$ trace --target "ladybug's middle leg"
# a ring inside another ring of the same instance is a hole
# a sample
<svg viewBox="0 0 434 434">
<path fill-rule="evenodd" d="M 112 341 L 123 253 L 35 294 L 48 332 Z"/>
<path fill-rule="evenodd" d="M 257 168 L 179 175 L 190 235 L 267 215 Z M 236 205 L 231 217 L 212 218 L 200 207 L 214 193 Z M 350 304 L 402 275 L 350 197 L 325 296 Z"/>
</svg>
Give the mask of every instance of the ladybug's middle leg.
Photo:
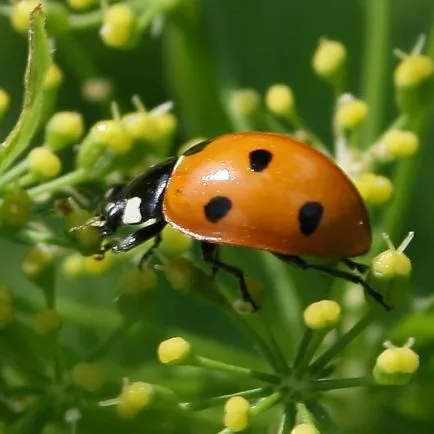
<svg viewBox="0 0 434 434">
<path fill-rule="evenodd" d="M 213 266 L 213 277 L 219 269 L 225 270 L 227 272 L 233 275 L 238 279 L 243 300 L 251 304 L 254 310 L 258 310 L 258 307 L 250 295 L 248 291 L 243 271 L 236 267 L 222 262 L 218 258 L 218 252 L 219 246 L 216 244 L 205 242 L 201 242 L 202 255 L 204 260 L 209 263 Z"/>
<path fill-rule="evenodd" d="M 304 259 L 297 256 L 280 254 L 275 253 L 275 255 L 284 261 L 292 264 L 303 270 L 312 269 L 317 270 L 335 277 L 343 279 L 361 285 L 368 295 L 369 295 L 373 298 L 387 310 L 392 308 L 384 301 L 383 296 L 372 287 L 360 276 L 349 272 L 343 271 L 325 266 L 315 264 L 311 264 L 305 261 Z"/>
</svg>

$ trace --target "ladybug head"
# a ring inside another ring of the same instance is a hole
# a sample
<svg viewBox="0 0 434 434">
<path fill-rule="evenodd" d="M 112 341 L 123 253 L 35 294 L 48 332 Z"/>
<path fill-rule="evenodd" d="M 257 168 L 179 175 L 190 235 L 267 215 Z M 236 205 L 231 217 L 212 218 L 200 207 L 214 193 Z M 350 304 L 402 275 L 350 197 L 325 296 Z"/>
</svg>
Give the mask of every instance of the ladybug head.
<svg viewBox="0 0 434 434">
<path fill-rule="evenodd" d="M 104 237 L 113 234 L 122 223 L 122 219 L 127 201 L 124 197 L 125 184 L 114 184 L 105 194 L 98 216 L 100 222 L 100 227 L 102 228 L 101 235 Z"/>
</svg>

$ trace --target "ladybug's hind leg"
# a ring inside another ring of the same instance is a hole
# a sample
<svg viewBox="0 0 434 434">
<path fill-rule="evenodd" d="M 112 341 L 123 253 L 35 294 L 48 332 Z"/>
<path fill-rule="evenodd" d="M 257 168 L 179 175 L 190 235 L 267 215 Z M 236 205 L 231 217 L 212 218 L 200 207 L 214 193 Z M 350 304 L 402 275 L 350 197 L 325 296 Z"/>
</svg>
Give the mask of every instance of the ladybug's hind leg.
<svg viewBox="0 0 434 434">
<path fill-rule="evenodd" d="M 356 284 L 360 284 L 368 294 L 373 298 L 387 310 L 390 310 L 391 308 L 384 300 L 381 294 L 372 287 L 360 276 L 349 272 L 343 271 L 325 266 L 314 264 L 310 264 L 300 257 L 291 255 L 275 254 L 278 257 L 284 261 L 292 264 L 303 270 L 311 269 L 320 271 L 326 274 L 349 281 Z"/>
<path fill-rule="evenodd" d="M 258 307 L 250 295 L 248 291 L 243 271 L 236 267 L 225 263 L 221 262 L 218 257 L 218 252 L 219 246 L 216 244 L 205 242 L 201 242 L 202 255 L 204 260 L 209 263 L 213 266 L 212 271 L 213 276 L 215 276 L 216 272 L 220 269 L 224 270 L 229 273 L 233 275 L 238 279 L 243 300 L 248 303 L 252 306 L 254 310 L 258 310 Z"/>
</svg>

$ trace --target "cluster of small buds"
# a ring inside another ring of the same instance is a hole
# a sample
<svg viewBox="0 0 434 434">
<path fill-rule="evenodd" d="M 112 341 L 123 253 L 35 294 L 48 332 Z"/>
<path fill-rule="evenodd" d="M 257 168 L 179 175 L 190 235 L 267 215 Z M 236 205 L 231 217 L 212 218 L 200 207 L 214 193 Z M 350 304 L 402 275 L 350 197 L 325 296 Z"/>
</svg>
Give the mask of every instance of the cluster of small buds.
<svg viewBox="0 0 434 434">
<path fill-rule="evenodd" d="M 109 46 L 115 48 L 129 48 L 134 44 L 137 23 L 134 11 L 126 4 L 118 4 L 106 7 L 103 16 L 103 24 L 100 30 L 101 39 Z"/>
<path fill-rule="evenodd" d="M 249 413 L 251 406 L 248 400 L 241 396 L 234 396 L 227 400 L 224 407 L 224 426 L 233 432 L 239 432 L 244 431 L 248 427 L 249 419 Z"/>
<path fill-rule="evenodd" d="M 373 375 L 376 382 L 383 385 L 402 385 L 408 383 L 418 369 L 420 363 L 418 354 L 411 348 L 414 343 L 414 339 L 410 339 L 403 347 L 396 347 L 390 342 L 385 342 L 384 345 L 386 349 L 377 357 L 373 371 Z"/>
<path fill-rule="evenodd" d="M 311 304 L 304 310 L 303 317 L 305 325 L 309 328 L 315 330 L 328 330 L 333 328 L 339 323 L 341 316 L 341 309 L 340 305 L 336 302 L 332 300 L 322 300 Z"/>
<path fill-rule="evenodd" d="M 62 322 L 60 314 L 54 309 L 45 309 L 37 314 L 33 322 L 33 327 L 36 332 L 41 335 L 45 335 L 59 330 L 61 326 Z"/>
<path fill-rule="evenodd" d="M 23 227 L 29 221 L 31 210 L 31 200 L 26 190 L 18 187 L 14 187 L 11 189 L 6 191 L 3 198 L 3 202 L 0 208 L 0 220 L 9 228 L 7 229 L 17 230 Z"/>
<path fill-rule="evenodd" d="M 290 119 L 294 116 L 295 112 L 295 100 L 294 95 L 290 87 L 284 84 L 277 84 L 270 86 L 266 93 L 265 102 L 267 107 L 269 111 L 281 117 L 285 118 Z"/>
<path fill-rule="evenodd" d="M 306 423 L 301 423 L 296 425 L 294 425 L 296 426 L 292 429 L 290 434 L 320 434 L 320 432 L 314 425 Z"/>
<path fill-rule="evenodd" d="M 191 345 L 188 341 L 181 337 L 174 337 L 161 342 L 158 348 L 158 358 L 161 363 L 173 365 L 178 364 L 184 364 L 191 363 L 194 359 L 194 355 L 192 354 L 192 350 Z"/>
<path fill-rule="evenodd" d="M 96 392 L 101 389 L 104 385 L 105 381 L 105 374 L 102 368 L 99 364 L 86 362 L 82 362 L 75 365 L 72 370 L 71 373 L 72 380 L 76 386 L 80 388 L 89 392 Z"/>
<path fill-rule="evenodd" d="M 0 330 L 5 327 L 13 321 L 14 315 L 14 300 L 13 295 L 11 290 L 8 286 L 4 284 L 0 284 Z"/>
</svg>

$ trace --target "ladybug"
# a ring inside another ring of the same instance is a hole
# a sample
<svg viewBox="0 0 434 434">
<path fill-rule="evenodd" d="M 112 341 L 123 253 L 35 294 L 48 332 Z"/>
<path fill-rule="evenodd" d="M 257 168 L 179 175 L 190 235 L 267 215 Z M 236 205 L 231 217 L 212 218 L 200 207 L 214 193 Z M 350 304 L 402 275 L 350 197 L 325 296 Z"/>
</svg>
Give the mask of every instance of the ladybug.
<svg viewBox="0 0 434 434">
<path fill-rule="evenodd" d="M 115 244 L 110 244 L 102 250 L 111 249 L 115 252 L 127 251 L 150 239 L 154 239 L 152 248 L 145 254 L 146 258 L 161 241 L 161 232 L 167 223 L 200 242 L 204 260 L 212 264 L 214 272 L 221 268 L 238 277 L 243 298 L 257 308 L 248 292 L 243 271 L 219 260 L 218 251 L 220 244 L 240 246 L 269 251 L 281 259 L 302 269 L 315 269 L 362 285 L 367 292 L 387 309 L 389 308 L 380 295 L 358 274 L 306 262 L 301 256 L 342 261 L 351 269 L 362 273 L 367 267 L 348 258 L 364 255 L 370 249 L 372 240 L 369 217 L 364 203 L 352 182 L 336 164 L 320 152 L 288 136 L 261 132 L 245 132 L 225 135 L 197 144 L 178 157 L 172 157 L 152 167 L 145 173 L 125 185 L 115 185 L 107 193 L 99 215 L 87 224 L 100 227 L 103 239 L 112 236 L 123 225 L 139 225 L 138 230 Z"/>
</svg>

